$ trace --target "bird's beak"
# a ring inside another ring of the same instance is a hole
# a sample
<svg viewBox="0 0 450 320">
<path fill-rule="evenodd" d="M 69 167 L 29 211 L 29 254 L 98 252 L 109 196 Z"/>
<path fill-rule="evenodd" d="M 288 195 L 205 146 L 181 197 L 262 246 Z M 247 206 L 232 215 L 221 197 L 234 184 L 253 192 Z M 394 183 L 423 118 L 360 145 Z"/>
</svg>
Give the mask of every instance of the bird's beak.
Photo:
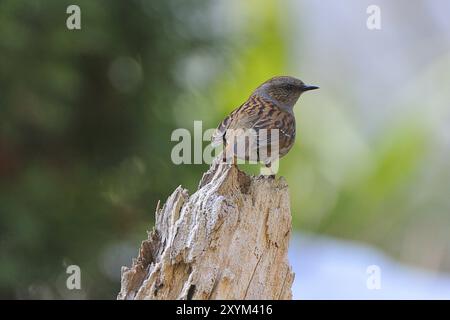
<svg viewBox="0 0 450 320">
<path fill-rule="evenodd" d="M 318 86 L 310 85 L 305 85 L 302 87 L 302 91 L 306 91 L 318 89 L 320 88 Z"/>
</svg>

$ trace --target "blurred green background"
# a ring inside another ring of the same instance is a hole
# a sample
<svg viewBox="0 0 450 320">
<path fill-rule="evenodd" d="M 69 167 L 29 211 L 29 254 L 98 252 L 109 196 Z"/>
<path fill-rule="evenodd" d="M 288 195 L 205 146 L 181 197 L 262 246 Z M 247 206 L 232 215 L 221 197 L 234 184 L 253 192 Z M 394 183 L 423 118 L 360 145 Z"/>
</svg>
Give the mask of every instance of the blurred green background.
<svg viewBox="0 0 450 320">
<path fill-rule="evenodd" d="M 382 30 L 371 31 L 366 28 L 366 8 L 371 2 L 348 0 L 339 5 L 329 1 L 238 1 L 214 0 L 178 1 L 172 0 L 132 1 L 42 1 L 2 0 L 0 4 L 0 298 L 115 298 L 119 290 L 121 265 L 130 265 L 153 222 L 153 215 L 158 199 L 163 201 L 180 184 L 193 191 L 208 165 L 174 165 L 169 158 L 175 143 L 170 141 L 171 132 L 177 128 L 193 129 L 193 120 L 202 120 L 204 129 L 215 127 L 227 113 L 242 103 L 256 86 L 274 75 L 291 75 L 322 88 L 318 91 L 301 97 L 296 109 L 298 137 L 295 148 L 281 161 L 280 171 L 290 186 L 293 219 L 296 230 L 365 242 L 379 248 L 400 261 L 436 272 L 450 272 L 450 109 L 450 26 L 441 12 L 449 12 L 449 3 L 441 1 L 410 7 L 407 1 L 382 2 Z M 82 272 L 82 290 L 67 291 L 65 269 L 70 264 L 80 265 Z M 66 27 L 66 8 L 71 4 L 80 5 L 82 30 L 69 31 Z"/>
</svg>

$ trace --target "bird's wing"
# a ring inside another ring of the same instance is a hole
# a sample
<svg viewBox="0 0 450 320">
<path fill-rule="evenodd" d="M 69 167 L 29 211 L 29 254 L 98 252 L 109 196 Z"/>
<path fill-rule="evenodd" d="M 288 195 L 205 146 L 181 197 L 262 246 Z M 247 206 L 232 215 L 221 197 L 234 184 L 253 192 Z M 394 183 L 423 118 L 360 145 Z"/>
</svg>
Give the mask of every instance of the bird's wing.
<svg viewBox="0 0 450 320">
<path fill-rule="evenodd" d="M 231 120 L 227 128 L 228 129 L 252 129 L 258 133 L 262 129 L 266 129 L 269 133 L 276 128 L 279 132 L 280 144 L 282 147 L 291 140 L 295 138 L 295 117 L 290 113 L 283 110 L 269 101 L 261 99 L 256 97 L 257 98 L 251 99 L 234 112 L 231 115 Z M 270 136 L 267 141 L 260 141 L 265 145 L 270 142 Z"/>
<path fill-rule="evenodd" d="M 283 154 L 289 150 L 295 138 L 295 119 L 293 115 L 288 112 L 282 110 L 271 102 L 258 97 L 252 96 L 248 101 L 235 110 L 227 117 L 222 122 L 216 130 L 211 141 L 214 147 L 224 142 L 229 143 L 242 139 L 242 133 L 239 129 L 246 130 L 245 134 L 251 136 L 249 140 L 254 142 L 245 147 L 245 158 L 249 158 L 249 154 L 256 155 L 259 160 L 259 148 L 264 147 L 270 149 L 267 153 L 272 154 L 271 150 L 278 149 L 280 154 Z M 278 129 L 278 136 L 271 130 Z"/>
<path fill-rule="evenodd" d="M 258 159 L 268 163 L 286 154 L 292 146 L 295 140 L 295 117 L 290 113 L 282 110 L 274 105 L 269 108 L 265 108 L 263 113 L 259 115 L 259 117 L 252 127 L 254 130 L 255 137 L 257 144 L 252 144 L 252 152 L 258 152 Z"/>
<path fill-rule="evenodd" d="M 230 115 L 231 119 L 229 124 L 228 129 L 253 129 L 257 130 L 264 127 L 268 126 L 269 124 L 270 117 L 278 108 L 271 103 L 256 96 L 252 96 L 242 105 L 237 109 Z"/>
<path fill-rule="evenodd" d="M 214 147 L 216 147 L 220 145 L 224 142 L 227 130 L 234 121 L 235 119 L 235 114 L 239 112 L 247 103 L 247 102 L 238 107 L 224 119 L 219 125 L 216 129 L 211 138 L 213 148 Z"/>
</svg>

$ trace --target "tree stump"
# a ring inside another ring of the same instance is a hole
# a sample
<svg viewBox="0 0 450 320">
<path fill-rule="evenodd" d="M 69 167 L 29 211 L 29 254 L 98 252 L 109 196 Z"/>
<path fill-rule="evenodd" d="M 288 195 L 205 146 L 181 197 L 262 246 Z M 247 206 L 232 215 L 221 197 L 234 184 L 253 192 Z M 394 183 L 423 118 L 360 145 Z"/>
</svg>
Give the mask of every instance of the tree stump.
<svg viewBox="0 0 450 320">
<path fill-rule="evenodd" d="M 274 179 L 267 176 L 249 176 L 233 166 L 215 162 L 203 176 L 198 189 L 193 195 L 189 196 L 187 191 L 180 186 L 170 196 L 163 207 L 156 210 L 156 222 L 152 232 L 148 233 L 148 239 L 142 242 L 138 258 L 134 259 L 131 267 L 122 267 L 121 289 L 117 299 L 292 299 L 291 291 L 294 275 L 287 259 L 288 245 L 291 232 L 291 222 L 290 203 L 288 188 L 284 178 Z"/>
</svg>

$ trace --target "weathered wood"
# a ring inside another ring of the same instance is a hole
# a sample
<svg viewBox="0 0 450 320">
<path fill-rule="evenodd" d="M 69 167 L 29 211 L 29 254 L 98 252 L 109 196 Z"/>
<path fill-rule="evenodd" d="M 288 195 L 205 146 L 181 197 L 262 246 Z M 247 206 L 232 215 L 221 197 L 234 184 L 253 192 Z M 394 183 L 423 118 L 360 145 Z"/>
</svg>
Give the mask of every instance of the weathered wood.
<svg viewBox="0 0 450 320">
<path fill-rule="evenodd" d="M 148 239 L 142 242 L 138 258 L 133 261 L 132 267 L 122 267 L 121 289 L 117 299 L 291 299 L 291 288 L 294 276 L 287 259 L 288 246 L 291 230 L 290 202 L 287 184 L 283 178 L 275 179 L 265 176 L 251 177 L 231 166 L 224 164 L 215 163 L 203 177 L 197 190 L 191 197 L 183 187 L 178 187 L 167 200 L 164 206 L 156 210 L 156 222 L 153 231 L 149 233 Z"/>
</svg>

